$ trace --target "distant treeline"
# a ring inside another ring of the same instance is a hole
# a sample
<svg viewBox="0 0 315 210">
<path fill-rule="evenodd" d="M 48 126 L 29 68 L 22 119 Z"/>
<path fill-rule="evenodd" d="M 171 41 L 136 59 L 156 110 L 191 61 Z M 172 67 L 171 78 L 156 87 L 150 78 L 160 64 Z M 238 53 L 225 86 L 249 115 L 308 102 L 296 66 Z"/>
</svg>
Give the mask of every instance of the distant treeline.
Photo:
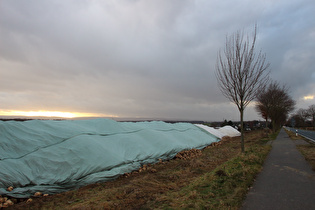
<svg viewBox="0 0 315 210">
<path fill-rule="evenodd" d="M 177 120 L 124 120 L 119 122 L 142 122 L 147 121 L 145 122 L 158 121 L 162 121 L 166 123 L 185 123 L 200 124 L 204 124 L 209 122 L 201 121 L 193 121 L 185 120 L 187 121 Z"/>
<path fill-rule="evenodd" d="M 62 119 L 38 119 L 24 118 L 0 118 L 0 121 L 23 121 L 38 120 L 64 120 Z"/>
<path fill-rule="evenodd" d="M 22 118 L 15 118 L 11 119 L 7 118 L 9 119 L 3 118 L 1 119 L 0 120 L 1 121 L 23 121 L 34 120 L 32 119 L 28 119 L 24 118 L 26 119 Z"/>
</svg>

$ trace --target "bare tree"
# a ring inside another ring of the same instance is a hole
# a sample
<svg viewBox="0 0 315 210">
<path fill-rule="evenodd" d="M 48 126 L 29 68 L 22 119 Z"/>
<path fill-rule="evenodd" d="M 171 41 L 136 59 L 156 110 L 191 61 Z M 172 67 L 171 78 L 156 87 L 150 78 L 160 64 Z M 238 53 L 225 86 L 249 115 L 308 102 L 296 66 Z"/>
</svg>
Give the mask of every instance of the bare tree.
<svg viewBox="0 0 315 210">
<path fill-rule="evenodd" d="M 299 108 L 296 112 L 296 115 L 298 115 L 302 121 L 301 127 L 302 125 L 303 127 L 306 126 L 306 123 L 309 116 L 309 113 L 307 109 L 300 108 L 300 110 Z"/>
<path fill-rule="evenodd" d="M 308 113 L 312 118 L 312 124 L 314 129 L 315 127 L 315 105 L 310 105 L 308 109 L 307 108 Z"/>
<path fill-rule="evenodd" d="M 255 107 L 256 111 L 260 113 L 261 116 L 265 119 L 266 123 L 266 129 L 268 126 L 268 121 L 272 105 L 270 99 L 273 96 L 269 95 L 272 93 L 266 91 L 266 88 L 263 88 L 257 95 L 256 100 L 257 102 Z"/>
<path fill-rule="evenodd" d="M 257 111 L 262 109 L 263 111 L 268 110 L 268 116 L 272 121 L 272 125 L 274 133 L 278 127 L 279 128 L 280 125 L 284 123 L 287 117 L 288 113 L 292 111 L 293 110 L 295 105 L 295 101 L 290 97 L 288 93 L 288 89 L 284 86 L 281 87 L 278 82 L 271 82 L 266 89 L 265 89 L 258 95 L 257 100 L 256 107 Z M 263 114 L 261 110 L 260 112 L 262 114 Z"/>
<path fill-rule="evenodd" d="M 226 44 L 223 53 L 219 51 L 216 64 L 216 75 L 219 85 L 219 87 L 224 96 L 228 98 L 232 102 L 236 104 L 240 113 L 241 129 L 241 149 L 244 153 L 244 124 L 243 126 L 244 111 L 246 107 L 256 96 L 259 90 L 265 87 L 268 80 L 268 76 L 269 72 L 265 71 L 269 68 L 269 63 L 265 63 L 266 57 L 260 50 L 256 55 L 255 49 L 257 30 L 256 24 L 251 40 L 248 35 L 245 37 L 243 31 L 239 31 L 226 38 Z"/>
</svg>

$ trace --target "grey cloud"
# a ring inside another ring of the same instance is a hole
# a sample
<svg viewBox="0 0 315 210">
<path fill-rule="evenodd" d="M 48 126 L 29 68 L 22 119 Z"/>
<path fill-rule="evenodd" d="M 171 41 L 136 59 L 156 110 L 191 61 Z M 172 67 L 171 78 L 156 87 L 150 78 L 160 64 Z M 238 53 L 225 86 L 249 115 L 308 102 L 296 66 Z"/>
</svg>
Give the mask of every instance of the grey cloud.
<svg viewBox="0 0 315 210">
<path fill-rule="evenodd" d="M 286 1 L 273 8 L 268 11 L 268 15 L 262 25 L 263 38 L 262 43 L 269 59 L 271 63 L 272 71 L 272 77 L 277 80 L 288 85 L 292 89 L 292 94 L 297 100 L 303 94 L 315 94 L 314 89 L 308 89 L 307 86 L 314 84 L 314 80 L 310 76 L 315 69 L 315 65 L 313 61 L 315 58 L 314 54 L 315 46 L 314 44 L 315 38 L 312 34 L 315 30 L 315 14 L 314 16 L 315 4 L 313 1 Z M 274 18 L 269 18 L 269 16 Z"/>
<path fill-rule="evenodd" d="M 273 78 L 291 86 L 293 95 L 297 97 L 303 93 L 314 94 L 314 78 L 306 75 L 313 72 L 315 28 L 313 14 L 315 3 L 307 0 L 301 1 L 221 1 L 217 2 L 204 0 L 192 1 L 121 0 L 115 1 L 29 1 L 3 0 L 0 6 L 0 36 L 1 42 L 0 61 L 0 90 L 1 108 L 6 109 L 76 111 L 102 113 L 130 117 L 164 117 L 186 119 L 219 120 L 223 118 L 238 118 L 237 110 L 220 93 L 214 73 L 217 51 L 224 46 L 225 36 L 241 29 L 251 32 L 255 23 L 259 24 L 258 45 L 266 55 L 271 64 Z M 248 112 L 249 118 L 257 118 L 257 114 L 249 107 Z"/>
</svg>

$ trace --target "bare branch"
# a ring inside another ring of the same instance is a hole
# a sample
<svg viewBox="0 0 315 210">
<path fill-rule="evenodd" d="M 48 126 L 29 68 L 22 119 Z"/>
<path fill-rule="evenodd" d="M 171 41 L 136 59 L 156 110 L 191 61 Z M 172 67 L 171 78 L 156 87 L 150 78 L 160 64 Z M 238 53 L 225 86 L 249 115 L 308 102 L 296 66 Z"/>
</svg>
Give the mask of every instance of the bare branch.
<svg viewBox="0 0 315 210">
<path fill-rule="evenodd" d="M 256 25 L 251 43 L 248 35 L 246 40 L 244 40 L 244 33 L 239 31 L 229 37 L 226 37 L 226 43 L 223 55 L 220 50 L 217 57 L 216 72 L 216 76 L 219 83 L 219 87 L 222 93 L 231 101 L 236 104 L 239 110 L 244 110 L 249 103 L 256 97 L 258 91 L 265 86 L 268 80 L 268 76 L 269 72 L 266 71 L 270 65 L 264 61 L 266 61 L 266 56 L 260 51 L 256 56 L 255 47 L 257 31 Z"/>
</svg>

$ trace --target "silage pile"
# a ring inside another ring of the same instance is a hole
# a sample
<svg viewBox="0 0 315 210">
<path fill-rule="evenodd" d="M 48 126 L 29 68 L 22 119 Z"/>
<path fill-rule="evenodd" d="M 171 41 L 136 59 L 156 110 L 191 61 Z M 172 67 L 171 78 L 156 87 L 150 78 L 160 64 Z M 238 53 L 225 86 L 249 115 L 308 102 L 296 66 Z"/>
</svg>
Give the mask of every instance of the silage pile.
<svg viewBox="0 0 315 210">
<path fill-rule="evenodd" d="M 45 121 L 37 120 L 22 122 L 11 121 L 7 122 L 0 122 L 0 194 L 20 198 L 32 196 L 37 192 L 52 194 L 61 192 L 98 182 L 102 182 L 114 179 L 121 175 L 138 169 L 145 165 L 172 158 L 181 151 L 193 149 L 201 149 L 215 142 L 220 141 L 221 136 L 217 136 L 198 126 L 187 123 L 177 123 L 173 124 L 161 122 L 140 122 L 136 123 L 126 122 L 118 122 L 106 119 L 99 119 L 95 120 L 85 120 Z M 10 186 L 14 187 L 12 191 L 6 190 Z"/>
<path fill-rule="evenodd" d="M 225 126 L 218 129 L 215 129 L 215 128 L 200 124 L 194 124 L 197 126 L 216 136 L 221 139 L 225 136 L 232 137 L 239 136 L 242 134 L 239 131 L 230 126 Z"/>
<path fill-rule="evenodd" d="M 187 123 L 178 123 L 172 124 L 159 121 L 151 122 L 118 122 L 106 119 L 96 119 L 98 120 L 48 121 L 37 120 L 22 122 L 11 121 L 7 122 L 0 122 L 0 195 L 5 195 L 20 198 L 30 197 L 37 192 L 48 194 L 58 193 L 90 184 L 114 179 L 123 174 L 129 173 L 150 164 L 173 158 L 178 154 L 177 158 L 186 159 L 190 154 L 184 151 L 193 149 L 195 155 L 199 155 L 199 150 L 213 143 L 219 142 L 223 136 L 234 136 L 238 134 L 235 129 L 227 127 L 217 130 L 206 126 Z M 9 192 L 8 187 L 13 187 Z"/>
</svg>

